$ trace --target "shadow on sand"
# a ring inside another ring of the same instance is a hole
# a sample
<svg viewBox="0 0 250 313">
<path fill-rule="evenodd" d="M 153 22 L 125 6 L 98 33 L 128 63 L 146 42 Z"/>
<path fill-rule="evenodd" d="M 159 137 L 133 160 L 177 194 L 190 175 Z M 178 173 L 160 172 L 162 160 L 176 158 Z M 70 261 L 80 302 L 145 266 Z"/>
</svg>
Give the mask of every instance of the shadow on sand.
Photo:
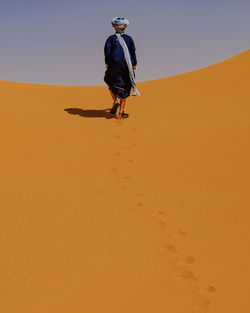
<svg viewBox="0 0 250 313">
<path fill-rule="evenodd" d="M 82 117 L 89 118 L 102 118 L 111 119 L 115 117 L 115 115 L 110 113 L 109 110 L 111 109 L 97 110 L 85 110 L 78 108 L 65 108 L 67 109 L 63 109 L 68 113 L 74 115 L 78 115 Z"/>
</svg>

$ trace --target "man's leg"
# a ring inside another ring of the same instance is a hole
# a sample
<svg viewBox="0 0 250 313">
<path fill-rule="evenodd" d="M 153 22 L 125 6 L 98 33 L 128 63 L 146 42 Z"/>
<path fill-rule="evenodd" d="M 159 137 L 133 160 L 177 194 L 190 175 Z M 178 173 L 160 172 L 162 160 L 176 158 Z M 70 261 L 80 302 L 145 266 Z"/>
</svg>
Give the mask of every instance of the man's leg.
<svg viewBox="0 0 250 313">
<path fill-rule="evenodd" d="M 120 105 L 119 101 L 118 100 L 117 102 L 118 98 L 110 89 L 110 92 L 114 102 L 113 105 L 114 106 L 110 109 L 110 113 L 113 114 L 117 113 L 117 109 Z"/>
<path fill-rule="evenodd" d="M 113 92 L 109 89 L 110 92 L 114 102 L 117 100 L 117 96 L 113 94 Z"/>
<path fill-rule="evenodd" d="M 116 114 L 116 118 L 121 118 L 120 114 L 123 112 L 126 102 L 126 98 L 122 98 L 124 99 L 120 99 L 120 102 L 119 111 L 117 110 Z"/>
<path fill-rule="evenodd" d="M 122 98 L 124 99 L 120 99 L 120 105 L 119 109 L 122 114 L 123 111 L 126 103 L 126 99 L 128 98 Z"/>
</svg>

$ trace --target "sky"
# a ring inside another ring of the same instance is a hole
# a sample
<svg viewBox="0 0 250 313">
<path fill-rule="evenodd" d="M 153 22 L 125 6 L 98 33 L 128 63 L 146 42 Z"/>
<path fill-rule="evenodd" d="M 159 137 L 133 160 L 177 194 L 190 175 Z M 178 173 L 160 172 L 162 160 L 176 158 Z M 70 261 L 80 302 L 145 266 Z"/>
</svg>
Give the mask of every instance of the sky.
<svg viewBox="0 0 250 313">
<path fill-rule="evenodd" d="M 104 44 L 109 35 L 114 34 L 115 30 L 111 25 L 111 20 L 118 16 L 127 18 L 130 23 L 125 32 L 134 39 L 138 65 L 135 73 L 136 82 L 152 80 L 184 73 L 217 63 L 250 48 L 250 0 L 244 0 L 149 0 L 128 0 L 124 1 L 114 0 L 14 0 L 0 1 L 0 45 L 1 49 L 0 60 L 0 80 L 24 82 L 57 85 L 75 85 L 79 86 L 98 85 L 106 85 L 103 79 L 105 70 L 104 53 Z"/>
</svg>

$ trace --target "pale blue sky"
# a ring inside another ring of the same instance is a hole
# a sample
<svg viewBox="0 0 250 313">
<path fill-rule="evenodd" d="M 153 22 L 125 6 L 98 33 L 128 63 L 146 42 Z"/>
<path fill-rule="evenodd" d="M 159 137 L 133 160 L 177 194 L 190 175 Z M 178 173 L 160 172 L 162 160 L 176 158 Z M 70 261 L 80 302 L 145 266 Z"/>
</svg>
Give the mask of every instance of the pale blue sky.
<svg viewBox="0 0 250 313">
<path fill-rule="evenodd" d="M 250 0 L 244 0 L 188 0 L 136 0 L 132 1 L 96 0 L 87 1 L 73 0 L 10 0 L 0 2 L 0 23 L 1 29 L 0 38 L 1 50 L 0 65 L 1 71 L 0 80 L 59 85 L 105 85 L 103 78 L 105 69 L 104 62 L 104 44 L 107 37 L 115 32 L 110 23 L 113 17 L 120 16 L 125 17 L 131 22 L 125 32 L 134 38 L 138 62 L 138 68 L 136 72 L 136 82 L 145 81 L 170 76 L 204 67 L 221 61 L 245 50 L 250 48 Z"/>
</svg>

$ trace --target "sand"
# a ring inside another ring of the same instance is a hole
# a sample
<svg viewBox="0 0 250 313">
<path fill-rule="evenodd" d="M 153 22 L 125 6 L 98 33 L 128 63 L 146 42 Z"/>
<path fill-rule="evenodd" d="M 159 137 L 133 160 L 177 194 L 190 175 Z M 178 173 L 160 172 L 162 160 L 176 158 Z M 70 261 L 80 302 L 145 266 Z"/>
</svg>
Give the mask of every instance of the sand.
<svg viewBox="0 0 250 313">
<path fill-rule="evenodd" d="M 59 86 L 0 81 L 1 102 L 0 107 L 0 135 L 1 139 L 0 188 L 1 223 L 0 236 L 1 249 L 0 312 L 5 313 L 197 313 L 207 312 L 222 313 L 250 312 L 249 296 L 250 262 L 250 122 L 250 49 L 224 61 L 202 69 L 170 77 L 137 83 L 141 97 L 129 97 L 125 109 L 131 115 L 127 119 L 117 120 L 107 113 L 113 102 L 106 86 Z"/>
</svg>

